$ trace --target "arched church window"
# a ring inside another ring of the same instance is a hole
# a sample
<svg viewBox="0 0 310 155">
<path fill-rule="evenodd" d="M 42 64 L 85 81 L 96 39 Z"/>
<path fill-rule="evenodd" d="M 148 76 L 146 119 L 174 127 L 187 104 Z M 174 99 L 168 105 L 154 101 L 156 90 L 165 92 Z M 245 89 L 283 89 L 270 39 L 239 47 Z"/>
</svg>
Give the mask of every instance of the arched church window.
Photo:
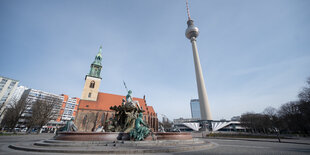
<svg viewBox="0 0 310 155">
<path fill-rule="evenodd" d="M 89 93 L 88 95 L 89 99 L 91 97 L 91 93 Z"/>
<path fill-rule="evenodd" d="M 93 81 L 92 80 L 89 87 L 92 88 L 96 87 L 95 86 L 95 82 Z"/>
</svg>

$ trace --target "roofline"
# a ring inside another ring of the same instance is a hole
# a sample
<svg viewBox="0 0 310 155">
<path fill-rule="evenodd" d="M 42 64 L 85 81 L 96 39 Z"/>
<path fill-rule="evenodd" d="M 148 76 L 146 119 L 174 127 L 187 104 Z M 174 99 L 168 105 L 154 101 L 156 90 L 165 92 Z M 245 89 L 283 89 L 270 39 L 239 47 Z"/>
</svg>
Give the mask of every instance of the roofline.
<svg viewBox="0 0 310 155">
<path fill-rule="evenodd" d="M 97 77 L 93 76 L 87 74 L 85 77 L 85 81 L 87 77 L 87 76 L 100 79 L 102 80 L 102 78 L 101 77 Z"/>
<path fill-rule="evenodd" d="M 18 82 L 20 81 L 18 80 L 17 80 L 3 76 L 0 75 L 0 77 L 4 78 Z"/>
<path fill-rule="evenodd" d="M 126 95 L 120 95 L 108 93 L 102 92 L 97 92 L 99 93 L 113 95 L 118 96 L 122 96 L 126 97 Z M 134 98 L 144 100 L 143 98 L 136 97 L 132 97 Z"/>
</svg>

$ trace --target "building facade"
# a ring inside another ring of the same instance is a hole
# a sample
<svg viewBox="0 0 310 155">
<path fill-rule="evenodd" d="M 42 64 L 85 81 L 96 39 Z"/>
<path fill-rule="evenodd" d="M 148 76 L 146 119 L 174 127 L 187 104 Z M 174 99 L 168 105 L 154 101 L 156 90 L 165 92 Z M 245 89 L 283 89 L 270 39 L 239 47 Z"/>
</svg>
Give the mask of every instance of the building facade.
<svg viewBox="0 0 310 155">
<path fill-rule="evenodd" d="M 190 103 L 191 113 L 192 118 L 194 118 L 201 119 L 200 104 L 199 99 L 191 99 Z"/>
<path fill-rule="evenodd" d="M 71 98 L 67 95 L 63 94 L 61 94 L 62 101 L 62 105 L 60 110 L 59 115 L 56 121 L 58 122 L 62 121 L 66 121 L 70 120 L 76 116 L 79 103 L 80 99 L 76 97 Z"/>
<path fill-rule="evenodd" d="M 29 89 L 25 90 L 22 96 L 22 98 L 24 98 L 29 101 L 27 105 L 26 104 L 26 109 L 19 120 L 18 126 L 22 128 L 25 127 L 27 121 L 26 117 L 30 117 L 32 114 L 32 107 L 37 101 L 38 100 L 42 99 L 47 101 L 48 102 L 54 102 L 54 104 L 55 104 L 52 112 L 54 113 L 52 121 L 54 121 L 58 118 L 62 103 L 62 99 L 60 95 L 55 94 L 46 92 L 44 91 L 33 89 Z"/>
<path fill-rule="evenodd" d="M 13 93 L 15 90 L 19 82 L 19 81 L 12 79 L 0 76 L 0 124 L 4 116 L 6 107 L 10 100 L 13 95 Z"/>
<path fill-rule="evenodd" d="M 106 121 L 107 121 L 114 117 L 114 111 L 110 110 L 110 106 L 118 106 L 122 104 L 122 99 L 126 98 L 125 96 L 99 92 L 99 88 L 101 80 L 100 74 L 102 67 L 101 62 L 102 58 L 101 51 L 101 46 L 99 51 L 95 58 L 95 61 L 91 65 L 90 72 L 85 78 L 85 82 L 83 90 L 78 108 L 78 112 L 76 118 L 75 123 L 77 126 L 79 131 L 83 131 L 87 132 L 94 131 L 100 126 L 104 126 Z M 158 131 L 158 122 L 157 115 L 154 110 L 152 106 L 148 106 L 146 102 L 145 98 L 134 98 L 132 99 L 138 101 L 141 106 L 145 112 L 143 112 L 143 119 L 153 131 Z"/>
<path fill-rule="evenodd" d="M 60 105 L 61 105 L 59 110 L 57 110 L 57 114 L 55 116 L 56 119 L 53 119 L 48 122 L 44 127 L 43 125 L 43 131 L 41 132 L 49 132 L 54 133 L 58 130 L 57 129 L 65 125 L 68 120 L 75 119 L 77 112 L 78 107 L 80 99 L 76 97 L 69 97 L 68 95 L 62 94 L 60 96 L 59 94 L 61 101 L 62 101 Z"/>
<path fill-rule="evenodd" d="M 66 121 L 76 116 L 79 103 L 80 99 L 75 97 L 71 97 L 71 98 L 67 95 L 63 94 L 59 95 L 39 90 L 28 88 L 24 86 L 18 86 L 19 81 L 4 77 L 0 77 L 0 101 L 1 113 L 0 123 L 5 115 L 5 110 L 7 105 L 17 103 L 22 97 L 27 102 L 26 109 L 19 120 L 16 127 L 22 128 L 26 127 L 27 117 L 30 117 L 32 114 L 32 107 L 37 100 L 41 99 L 46 100 L 49 102 L 53 101 L 55 104 L 52 113 L 54 113 L 53 118 L 42 128 L 48 128 L 55 129 L 60 126 L 64 125 Z"/>
<path fill-rule="evenodd" d="M 13 93 L 10 101 L 8 102 L 12 103 L 15 101 L 13 100 L 19 101 L 21 98 L 25 90 L 29 89 L 28 88 L 24 86 L 19 86 L 17 87 L 16 87 L 15 91 Z"/>
</svg>

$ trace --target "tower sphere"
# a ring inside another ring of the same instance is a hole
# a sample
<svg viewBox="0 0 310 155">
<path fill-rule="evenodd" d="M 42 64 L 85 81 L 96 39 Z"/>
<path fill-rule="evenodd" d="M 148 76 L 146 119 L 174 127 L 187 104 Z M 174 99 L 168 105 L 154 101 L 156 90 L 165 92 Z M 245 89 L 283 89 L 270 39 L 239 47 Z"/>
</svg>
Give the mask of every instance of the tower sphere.
<svg viewBox="0 0 310 155">
<path fill-rule="evenodd" d="M 199 34 L 199 32 L 198 28 L 194 26 L 193 20 L 189 20 L 187 21 L 188 29 L 187 27 L 186 32 L 185 34 L 188 39 L 190 39 L 194 37 L 195 38 L 197 38 Z"/>
</svg>

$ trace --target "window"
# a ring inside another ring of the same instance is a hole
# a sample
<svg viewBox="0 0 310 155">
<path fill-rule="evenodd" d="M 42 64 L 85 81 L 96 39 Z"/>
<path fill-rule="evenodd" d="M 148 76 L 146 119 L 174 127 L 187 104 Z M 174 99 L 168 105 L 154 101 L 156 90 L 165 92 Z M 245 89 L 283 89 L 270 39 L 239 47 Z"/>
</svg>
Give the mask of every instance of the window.
<svg viewBox="0 0 310 155">
<path fill-rule="evenodd" d="M 4 84 L 9 80 L 5 79 L 2 79 L 0 83 L 3 84 Z"/>
<path fill-rule="evenodd" d="M 89 93 L 88 95 L 89 99 L 91 97 L 91 93 Z"/>
<path fill-rule="evenodd" d="M 93 81 L 91 81 L 90 86 L 90 88 L 94 88 L 95 86 L 95 82 Z"/>
<path fill-rule="evenodd" d="M 17 82 L 12 82 L 11 81 L 10 86 L 14 86 L 16 83 Z"/>
</svg>

